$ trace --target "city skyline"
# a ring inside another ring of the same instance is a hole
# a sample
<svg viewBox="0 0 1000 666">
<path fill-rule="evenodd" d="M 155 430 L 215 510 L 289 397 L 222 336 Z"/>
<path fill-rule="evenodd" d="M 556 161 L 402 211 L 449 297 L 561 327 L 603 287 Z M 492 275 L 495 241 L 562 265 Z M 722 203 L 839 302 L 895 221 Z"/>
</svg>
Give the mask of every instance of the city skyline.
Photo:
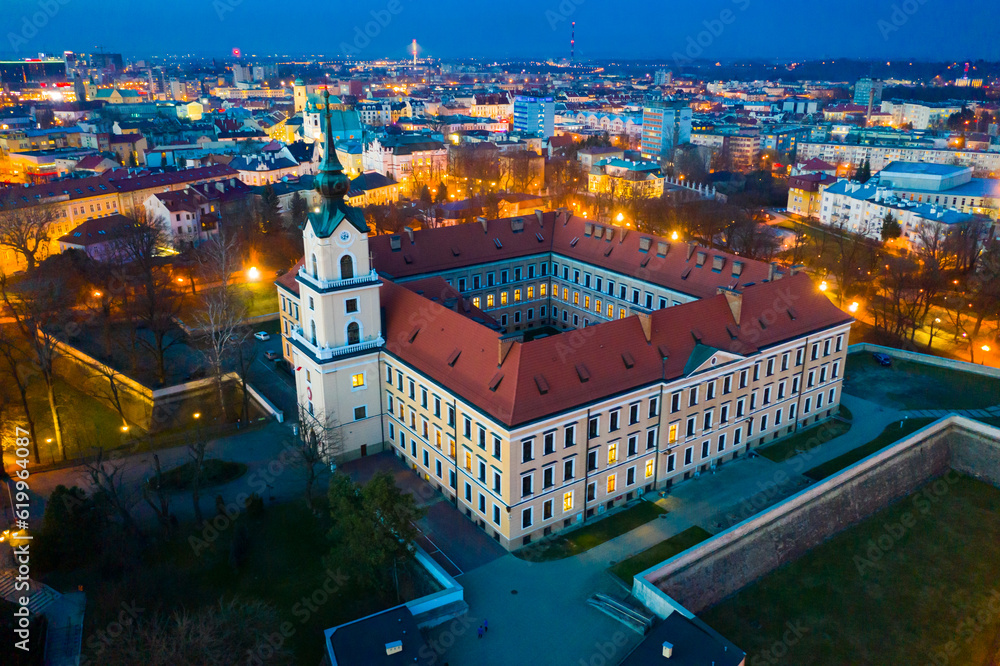
<svg viewBox="0 0 1000 666">
<path fill-rule="evenodd" d="M 315 19 L 287 31 L 255 31 L 266 7 L 258 0 L 215 0 L 206 3 L 183 0 L 167 5 L 110 0 L 98 19 L 84 5 L 15 0 L 9 4 L 0 50 L 5 56 L 25 57 L 67 49 L 86 52 L 101 47 L 138 58 L 161 53 L 219 56 L 239 47 L 244 54 L 308 55 L 407 58 L 414 38 L 425 56 L 440 58 L 476 57 L 557 59 L 569 56 L 571 22 L 576 22 L 576 58 L 581 59 L 792 59 L 828 58 L 950 60 L 1000 60 L 1000 46 L 990 38 L 989 28 L 1000 16 L 1000 9 L 965 0 L 949 4 L 947 13 L 916 0 L 873 4 L 854 0 L 836 5 L 811 5 L 808 15 L 792 12 L 775 15 L 769 6 L 748 0 L 717 0 L 692 6 L 642 8 L 647 21 L 609 20 L 608 4 L 573 0 L 540 5 L 518 1 L 495 13 L 449 0 L 434 4 L 434 11 L 399 0 L 335 8 L 320 5 L 310 10 Z M 941 40 L 941 35 L 962 31 L 963 40 Z M 103 26 L 105 38 L 80 38 Z"/>
</svg>

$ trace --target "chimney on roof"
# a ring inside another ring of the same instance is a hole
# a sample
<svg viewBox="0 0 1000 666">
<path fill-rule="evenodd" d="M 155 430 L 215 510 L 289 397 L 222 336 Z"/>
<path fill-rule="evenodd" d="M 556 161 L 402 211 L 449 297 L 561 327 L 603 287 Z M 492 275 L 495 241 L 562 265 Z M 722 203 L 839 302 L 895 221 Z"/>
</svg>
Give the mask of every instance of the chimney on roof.
<svg viewBox="0 0 1000 666">
<path fill-rule="evenodd" d="M 498 338 L 498 367 L 502 365 L 506 357 L 516 342 L 521 342 L 523 339 L 523 335 L 515 335 L 517 336 L 502 337 Z"/>
<path fill-rule="evenodd" d="M 802 264 L 793 264 L 790 269 L 790 275 L 793 276 L 805 270 L 805 266 Z"/>
<path fill-rule="evenodd" d="M 411 245 L 414 244 L 414 232 L 413 228 L 409 226 L 404 226 L 404 230 L 407 234 L 409 238 Z"/>
<path fill-rule="evenodd" d="M 535 209 L 534 211 L 538 222 L 540 227 L 543 226 L 543 211 L 539 209 Z"/>
<path fill-rule="evenodd" d="M 773 281 L 777 279 L 780 279 L 781 275 L 779 271 L 779 266 L 777 262 L 770 262 L 769 266 L 768 279 L 769 281 Z"/>
<path fill-rule="evenodd" d="M 742 292 L 737 290 L 724 287 L 719 287 L 716 293 L 724 295 L 731 311 L 735 323 L 739 326 L 740 322 L 742 305 Z"/>
<path fill-rule="evenodd" d="M 480 216 L 476 218 L 483 228 L 484 232 L 484 234 L 488 232 L 487 223 L 487 219 L 484 217 Z"/>
<path fill-rule="evenodd" d="M 687 243 L 686 260 L 689 261 L 697 246 L 696 242 L 690 241 Z"/>
<path fill-rule="evenodd" d="M 633 312 L 638 319 L 647 343 L 651 343 L 651 315 L 648 311 L 638 311 Z"/>
</svg>

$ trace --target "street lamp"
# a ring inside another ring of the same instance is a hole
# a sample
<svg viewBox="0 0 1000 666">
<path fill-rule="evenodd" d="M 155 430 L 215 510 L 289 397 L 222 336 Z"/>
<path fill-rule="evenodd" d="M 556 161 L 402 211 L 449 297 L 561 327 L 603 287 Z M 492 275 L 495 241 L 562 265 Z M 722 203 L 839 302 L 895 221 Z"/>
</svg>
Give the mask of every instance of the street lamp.
<svg viewBox="0 0 1000 666">
<path fill-rule="evenodd" d="M 848 309 L 851 313 L 855 313 L 859 310 L 859 305 L 856 301 L 851 303 Z"/>
<path fill-rule="evenodd" d="M 820 291 L 824 292 L 828 289 L 828 285 L 826 281 L 825 280 L 820 283 L 819 288 Z"/>
<path fill-rule="evenodd" d="M 260 277 L 260 272 L 258 268 L 254 267 L 250 267 L 247 272 L 247 276 L 248 280 L 253 281 L 257 281 Z"/>
<path fill-rule="evenodd" d="M 617 222 L 621 223 L 624 219 L 624 217 L 623 213 L 618 213 L 617 217 L 616 218 Z"/>
</svg>

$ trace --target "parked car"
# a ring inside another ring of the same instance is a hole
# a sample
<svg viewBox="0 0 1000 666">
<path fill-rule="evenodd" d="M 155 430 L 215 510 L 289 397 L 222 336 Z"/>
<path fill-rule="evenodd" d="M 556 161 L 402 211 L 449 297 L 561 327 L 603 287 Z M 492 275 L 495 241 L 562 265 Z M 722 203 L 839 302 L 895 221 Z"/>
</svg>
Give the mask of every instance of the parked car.
<svg viewBox="0 0 1000 666">
<path fill-rule="evenodd" d="M 270 335 L 266 332 L 261 331 L 254 334 L 255 338 L 261 341 L 267 341 L 270 339 Z"/>
<path fill-rule="evenodd" d="M 274 361 L 278 360 L 282 357 L 278 352 L 271 350 L 267 350 L 264 355 L 267 360 Z"/>
<path fill-rule="evenodd" d="M 878 352 L 874 352 L 873 357 L 880 365 L 885 366 L 892 366 L 892 358 L 886 354 Z"/>
</svg>

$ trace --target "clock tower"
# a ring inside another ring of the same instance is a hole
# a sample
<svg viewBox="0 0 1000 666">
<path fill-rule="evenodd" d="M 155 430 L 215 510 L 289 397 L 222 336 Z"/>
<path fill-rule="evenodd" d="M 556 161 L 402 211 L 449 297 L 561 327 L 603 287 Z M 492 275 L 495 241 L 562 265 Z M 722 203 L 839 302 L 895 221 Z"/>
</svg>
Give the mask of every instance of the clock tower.
<svg viewBox="0 0 1000 666">
<path fill-rule="evenodd" d="M 321 439 L 338 442 L 338 450 L 328 451 L 330 456 L 351 458 L 365 453 L 368 448 L 382 442 L 378 361 L 383 344 L 379 295 L 380 280 L 371 265 L 368 247 L 368 225 L 361 210 L 348 205 L 344 198 L 351 186 L 336 155 L 331 126 L 329 92 L 324 90 L 324 157 L 315 180 L 315 187 L 321 198 L 320 205 L 310 213 L 303 232 L 305 253 L 304 264 L 296 277 L 300 296 L 301 326 L 291 337 L 302 428 L 312 428 Z"/>
</svg>

